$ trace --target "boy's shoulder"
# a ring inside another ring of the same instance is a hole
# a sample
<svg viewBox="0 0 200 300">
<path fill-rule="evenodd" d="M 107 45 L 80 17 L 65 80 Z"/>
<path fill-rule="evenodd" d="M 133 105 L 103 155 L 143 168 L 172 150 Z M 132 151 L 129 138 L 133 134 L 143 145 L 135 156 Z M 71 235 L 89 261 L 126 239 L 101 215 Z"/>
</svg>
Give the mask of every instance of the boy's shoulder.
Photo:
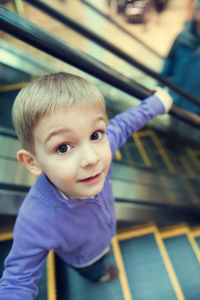
<svg viewBox="0 0 200 300">
<path fill-rule="evenodd" d="M 50 203 L 49 198 L 50 196 L 52 199 L 50 188 L 51 185 L 45 177 L 45 175 L 41 175 L 41 176 L 37 178 L 35 182 L 25 197 L 19 211 L 19 215 L 25 215 L 36 214 L 37 219 L 40 217 L 45 217 L 43 216 L 47 214 L 47 212 L 51 206 L 48 204 Z"/>
<path fill-rule="evenodd" d="M 41 194 L 43 191 L 38 184 L 42 178 L 38 178 L 30 189 L 23 202 L 19 210 L 15 225 L 15 236 L 19 234 L 26 229 L 26 232 L 33 235 L 37 232 L 44 236 L 48 236 L 53 230 L 54 225 L 55 221 L 55 211 L 52 206 L 48 205 L 48 201 L 44 200 L 46 196 Z"/>
</svg>

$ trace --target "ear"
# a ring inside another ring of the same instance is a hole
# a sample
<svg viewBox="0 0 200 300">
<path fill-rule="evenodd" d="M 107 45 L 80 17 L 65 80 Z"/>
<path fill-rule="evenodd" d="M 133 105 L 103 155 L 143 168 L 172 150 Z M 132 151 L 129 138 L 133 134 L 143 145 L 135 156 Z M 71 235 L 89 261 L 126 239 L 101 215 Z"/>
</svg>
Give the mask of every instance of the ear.
<svg viewBox="0 0 200 300">
<path fill-rule="evenodd" d="M 26 150 L 22 149 L 23 150 L 19 150 L 17 154 L 18 161 L 26 167 L 30 172 L 36 176 L 40 176 L 43 172 L 40 167 L 36 160 L 36 159 L 32 153 Z"/>
</svg>

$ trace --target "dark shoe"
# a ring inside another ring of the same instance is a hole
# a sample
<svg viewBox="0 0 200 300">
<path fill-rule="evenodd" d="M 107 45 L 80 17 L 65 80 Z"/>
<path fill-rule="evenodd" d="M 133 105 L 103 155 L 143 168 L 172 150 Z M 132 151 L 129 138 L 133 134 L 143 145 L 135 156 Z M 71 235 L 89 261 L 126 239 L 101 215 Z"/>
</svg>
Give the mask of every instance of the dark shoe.
<svg viewBox="0 0 200 300">
<path fill-rule="evenodd" d="M 104 283 L 102 282 L 107 282 L 116 280 L 118 278 L 119 274 L 119 272 L 118 268 L 114 265 L 106 265 L 105 268 L 106 271 L 104 275 L 100 278 L 99 282 Z"/>
</svg>

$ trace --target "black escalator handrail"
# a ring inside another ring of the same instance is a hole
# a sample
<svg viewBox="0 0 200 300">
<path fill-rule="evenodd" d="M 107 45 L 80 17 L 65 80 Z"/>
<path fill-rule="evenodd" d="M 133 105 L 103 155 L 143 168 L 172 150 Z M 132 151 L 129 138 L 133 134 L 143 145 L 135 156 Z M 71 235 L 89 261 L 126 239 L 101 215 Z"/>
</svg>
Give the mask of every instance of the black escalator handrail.
<svg viewBox="0 0 200 300">
<path fill-rule="evenodd" d="M 15 192 L 27 193 L 29 191 L 30 187 L 31 186 L 19 185 L 8 183 L 4 183 L 0 182 L 0 190 L 10 191 Z"/>
<path fill-rule="evenodd" d="M 171 109 L 170 113 L 169 111 L 170 115 L 171 115 L 175 117 L 184 122 L 185 122 L 185 118 L 187 114 L 188 119 L 192 118 L 195 123 L 199 123 L 200 119 L 200 116 L 184 109 L 174 104 L 173 105 L 173 109 Z"/>
<path fill-rule="evenodd" d="M 200 100 L 194 97 L 190 94 L 171 82 L 171 81 L 162 76 L 138 61 L 129 55 L 124 52 L 120 49 L 93 32 L 64 14 L 52 6 L 42 1 L 38 0 L 23 0 L 26 2 L 41 10 L 65 25 L 69 26 L 74 30 L 98 44 L 114 54 L 133 66 L 137 68 L 141 71 L 152 77 L 158 81 L 171 89 L 175 92 L 179 94 L 187 100 L 193 103 L 198 106 L 200 106 Z"/>
<path fill-rule="evenodd" d="M 163 59 L 165 57 L 161 55 L 156 51 L 145 43 L 144 42 L 129 31 L 127 30 L 112 18 L 108 15 L 105 14 L 92 5 L 92 4 L 85 0 L 78 0 L 80 1 L 86 5 L 98 14 L 103 17 L 118 28 L 119 29 L 128 35 L 132 38 L 134 39 L 147 49 L 153 54 L 159 58 Z"/>
<path fill-rule="evenodd" d="M 0 29 L 1 29 L 26 43 L 27 43 L 73 66 L 88 73 L 113 86 L 141 100 L 152 94 L 152 92 L 125 76 L 115 71 L 97 60 L 77 49 L 69 45 L 41 28 L 15 13 L 0 5 Z M 173 106 L 170 113 L 180 119 L 196 128 L 200 128 L 200 117 L 191 113 L 188 116 L 188 111 L 181 109 L 181 113 L 179 114 L 180 109 L 178 107 L 174 110 Z"/>
</svg>

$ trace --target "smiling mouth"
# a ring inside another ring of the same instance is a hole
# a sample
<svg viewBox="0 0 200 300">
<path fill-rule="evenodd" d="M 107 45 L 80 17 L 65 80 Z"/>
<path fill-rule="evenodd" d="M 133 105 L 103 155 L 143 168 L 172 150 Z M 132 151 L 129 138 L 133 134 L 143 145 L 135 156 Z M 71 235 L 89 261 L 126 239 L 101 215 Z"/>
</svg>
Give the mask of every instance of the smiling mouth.
<svg viewBox="0 0 200 300">
<path fill-rule="evenodd" d="M 80 180 L 79 181 L 79 182 L 86 183 L 92 183 L 96 182 L 100 179 L 101 175 L 101 173 L 96 174 L 98 175 L 93 176 Z"/>
</svg>

